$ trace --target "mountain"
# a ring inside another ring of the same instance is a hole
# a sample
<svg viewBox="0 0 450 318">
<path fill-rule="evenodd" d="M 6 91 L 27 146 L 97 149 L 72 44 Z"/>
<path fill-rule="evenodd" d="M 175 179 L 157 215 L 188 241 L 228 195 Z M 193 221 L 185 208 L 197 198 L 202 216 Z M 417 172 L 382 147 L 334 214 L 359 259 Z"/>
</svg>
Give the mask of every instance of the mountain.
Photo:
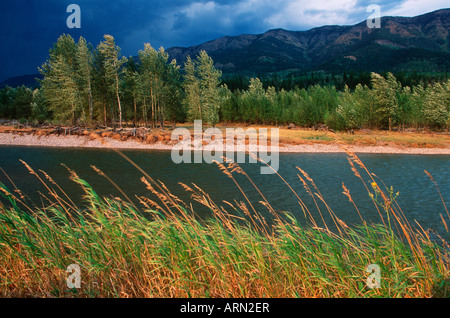
<svg viewBox="0 0 450 318">
<path fill-rule="evenodd" d="M 251 35 L 227 36 L 195 46 L 187 47 L 174 47 L 167 50 L 170 57 L 182 64 L 189 54 L 192 58 L 204 49 L 213 59 L 216 66 L 225 73 L 262 73 L 295 70 L 307 71 L 311 70 L 342 71 L 354 70 L 359 71 L 394 71 L 445 72 L 450 70 L 450 9 L 443 9 L 414 17 L 381 17 L 381 28 L 368 28 L 366 21 L 350 26 L 324 26 L 305 31 L 290 31 L 282 29 L 270 30 L 262 34 Z"/>
<path fill-rule="evenodd" d="M 305 31 L 290 31 L 282 29 L 274 29 L 261 34 L 247 34 L 236 36 L 225 36 L 199 45 L 188 47 L 173 47 L 166 50 L 171 59 L 176 59 L 181 66 L 188 55 L 195 57 L 201 50 L 205 50 L 213 59 L 216 67 L 222 70 L 224 75 L 238 73 L 248 75 L 287 71 L 307 71 L 322 70 L 326 72 L 361 71 L 370 72 L 397 71 L 438 72 L 450 72 L 450 9 L 442 9 L 414 17 L 381 17 L 381 28 L 368 28 L 366 21 L 350 26 L 329 25 L 315 28 Z M 33 86 L 38 85 L 35 79 L 40 74 L 35 74 L 11 78 L 0 84 L 0 88 L 8 85 L 14 87 L 22 85 Z"/>
<path fill-rule="evenodd" d="M 0 88 L 3 88 L 7 86 L 12 87 L 16 87 L 24 85 L 31 88 L 35 88 L 39 86 L 38 79 L 42 79 L 42 75 L 40 74 L 31 74 L 29 75 L 24 75 L 20 76 L 12 77 L 2 82 L 0 82 Z"/>
</svg>

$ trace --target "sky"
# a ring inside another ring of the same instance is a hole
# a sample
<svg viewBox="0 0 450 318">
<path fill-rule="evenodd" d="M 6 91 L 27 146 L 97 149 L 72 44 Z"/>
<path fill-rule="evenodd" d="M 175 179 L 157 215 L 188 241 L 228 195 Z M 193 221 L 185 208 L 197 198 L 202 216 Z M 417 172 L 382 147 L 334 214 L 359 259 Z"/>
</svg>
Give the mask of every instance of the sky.
<svg viewBox="0 0 450 318">
<path fill-rule="evenodd" d="M 381 16 L 414 16 L 448 7 L 448 0 L 272 0 L 239 0 L 235 1 L 217 0 L 45 0 L 6 0 L 0 2 L 0 82 L 10 77 L 37 73 L 39 66 L 43 64 L 48 57 L 49 50 L 61 34 L 70 34 L 77 41 L 81 35 L 96 47 L 106 33 L 113 35 L 124 56 L 135 56 L 148 42 L 157 49 L 162 45 L 165 49 L 175 46 L 189 46 L 203 43 L 227 35 L 254 34 L 263 33 L 269 29 L 280 28 L 299 31 L 326 25 L 352 25 L 366 20 L 372 12 L 367 12 L 367 7 L 372 3 L 380 6 Z M 80 9 L 80 28 L 68 28 L 67 21 L 72 12 L 66 12 L 69 4 L 77 4 Z"/>
</svg>

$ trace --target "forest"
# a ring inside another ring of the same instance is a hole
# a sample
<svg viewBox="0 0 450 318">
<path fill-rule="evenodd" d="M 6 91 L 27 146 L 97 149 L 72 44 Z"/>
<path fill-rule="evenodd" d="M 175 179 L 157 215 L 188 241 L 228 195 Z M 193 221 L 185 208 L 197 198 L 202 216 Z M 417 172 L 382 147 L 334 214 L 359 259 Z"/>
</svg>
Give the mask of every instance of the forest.
<svg viewBox="0 0 450 318">
<path fill-rule="evenodd" d="M 347 74 L 340 76 L 318 74 L 295 76 L 291 74 L 282 79 L 264 76 L 244 77 L 225 77 L 220 70 L 215 68 L 213 59 L 203 50 L 195 57 L 188 57 L 181 66 L 174 60 L 169 60 L 169 56 L 162 46 L 158 51 L 148 43 L 138 52 L 137 57 L 122 57 L 113 36 L 108 35 L 95 47 L 81 36 L 77 42 L 69 35 L 63 34 L 50 50 L 48 58 L 39 69 L 41 75 L 40 86 L 34 90 L 24 86 L 0 88 L 0 119 L 17 119 L 21 123 L 41 124 L 45 122 L 62 125 L 76 125 L 91 128 L 102 126 L 120 128 L 127 126 L 165 127 L 176 123 L 201 119 L 209 125 L 233 123 L 275 125 L 294 124 L 303 127 L 316 127 L 320 125 L 339 131 L 353 129 L 419 129 L 448 130 L 450 123 L 450 81 L 447 76 L 430 77 L 424 80 L 402 74 L 395 76 L 391 73 Z"/>
</svg>

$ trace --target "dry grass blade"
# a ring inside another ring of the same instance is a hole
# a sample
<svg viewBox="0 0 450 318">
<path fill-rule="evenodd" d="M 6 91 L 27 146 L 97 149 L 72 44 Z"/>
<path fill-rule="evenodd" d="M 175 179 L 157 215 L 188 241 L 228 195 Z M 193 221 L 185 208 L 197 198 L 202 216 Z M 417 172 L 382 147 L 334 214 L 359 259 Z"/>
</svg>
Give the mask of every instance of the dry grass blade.
<svg viewBox="0 0 450 318">
<path fill-rule="evenodd" d="M 434 183 L 437 190 L 440 196 L 442 202 L 446 211 L 447 215 L 450 221 L 450 215 L 447 207 L 445 202 L 443 198 L 440 190 L 437 184 L 437 183 L 432 176 L 428 171 L 424 170 L 424 171 L 433 183 Z"/>
<path fill-rule="evenodd" d="M 108 176 L 102 171 L 100 169 L 93 165 L 90 165 L 91 168 L 101 176 L 108 180 L 128 201 L 136 210 L 137 208 L 136 206 L 132 201 L 120 187 Z"/>
<path fill-rule="evenodd" d="M 342 192 L 349 200 L 354 206 L 362 222 L 364 222 L 364 219 L 363 219 L 361 214 L 352 197 L 350 193 L 350 191 L 345 185 L 343 181 L 342 186 L 342 187 L 344 191 Z"/>
</svg>

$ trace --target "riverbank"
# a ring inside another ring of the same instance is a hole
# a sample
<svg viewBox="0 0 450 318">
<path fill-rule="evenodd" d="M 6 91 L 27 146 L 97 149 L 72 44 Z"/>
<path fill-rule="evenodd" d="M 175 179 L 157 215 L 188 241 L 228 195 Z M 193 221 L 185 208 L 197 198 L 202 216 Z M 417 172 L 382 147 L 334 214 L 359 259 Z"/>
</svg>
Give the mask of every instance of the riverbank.
<svg viewBox="0 0 450 318">
<path fill-rule="evenodd" d="M 332 153 L 349 151 L 357 153 L 388 153 L 411 154 L 450 154 L 450 134 L 410 133 L 367 131 L 355 132 L 353 135 L 326 131 L 315 131 L 303 129 L 279 129 L 279 152 L 310 153 Z M 170 150 L 178 142 L 171 140 L 171 131 L 153 130 L 137 130 L 129 129 L 116 132 L 111 130 L 103 131 L 95 131 L 79 130 L 75 132 L 70 129 L 37 129 L 25 128 L 19 129 L 6 126 L 0 126 L 0 145 L 10 145 L 52 147 L 112 148 L 119 149 L 145 149 Z"/>
</svg>

